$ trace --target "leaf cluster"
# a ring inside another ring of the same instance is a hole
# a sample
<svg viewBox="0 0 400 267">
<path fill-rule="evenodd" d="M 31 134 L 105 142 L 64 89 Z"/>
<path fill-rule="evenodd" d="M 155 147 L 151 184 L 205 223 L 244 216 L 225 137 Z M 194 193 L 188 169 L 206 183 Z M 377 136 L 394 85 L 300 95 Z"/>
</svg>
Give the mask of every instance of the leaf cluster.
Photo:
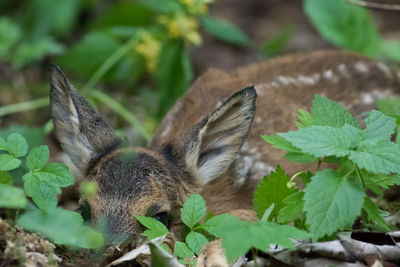
<svg viewBox="0 0 400 267">
<path fill-rule="evenodd" d="M 75 247 L 88 248 L 98 248 L 103 242 L 103 238 L 101 233 L 95 231 L 83 223 L 83 219 L 78 213 L 70 211 L 57 207 L 57 195 L 61 193 L 61 188 L 74 184 L 74 178 L 65 165 L 56 162 L 48 163 L 50 153 L 48 147 L 44 145 L 38 146 L 32 149 L 28 152 L 28 145 L 25 138 L 18 133 L 12 133 L 5 139 L 0 136 L 0 207 L 11 209 L 25 209 L 25 212 L 17 218 L 17 224 L 26 229 L 48 237 L 56 243 Z M 27 170 L 22 177 L 23 185 L 23 189 L 14 185 L 16 180 L 10 172 L 17 170 L 19 175 Z M 39 209 L 30 204 L 26 196 L 29 196 Z"/>
<path fill-rule="evenodd" d="M 377 195 L 381 195 L 383 190 L 397 181 L 396 177 L 400 171 L 400 147 L 390 140 L 397 126 L 395 119 L 375 110 L 370 111 L 364 122 L 366 128 L 363 129 L 349 111 L 342 108 L 339 104 L 324 97 L 316 95 L 310 112 L 299 110 L 298 130 L 285 133 L 279 133 L 275 136 L 262 136 L 266 141 L 274 146 L 287 152 L 286 159 L 300 163 L 316 161 L 337 165 L 337 169 L 329 169 L 319 170 L 308 179 L 303 180 L 305 188 L 302 192 L 289 187 L 283 190 L 282 196 L 272 190 L 271 196 L 272 200 L 264 202 L 258 195 L 273 187 L 273 180 L 282 188 L 288 184 L 288 178 L 278 166 L 277 172 L 271 174 L 270 179 L 264 178 L 255 192 L 254 204 L 259 216 L 264 212 L 267 206 L 274 203 L 280 207 L 277 220 L 282 223 L 305 218 L 305 222 L 299 225 L 311 232 L 315 238 L 320 238 L 334 234 L 339 230 L 350 229 L 355 220 L 362 214 L 366 222 L 374 222 L 384 229 L 389 229 L 381 215 L 382 213 L 365 192 L 368 188 Z M 288 156 L 296 152 L 296 157 Z M 275 178 L 278 173 L 280 178 Z M 291 189 L 292 193 L 286 194 Z"/>
</svg>

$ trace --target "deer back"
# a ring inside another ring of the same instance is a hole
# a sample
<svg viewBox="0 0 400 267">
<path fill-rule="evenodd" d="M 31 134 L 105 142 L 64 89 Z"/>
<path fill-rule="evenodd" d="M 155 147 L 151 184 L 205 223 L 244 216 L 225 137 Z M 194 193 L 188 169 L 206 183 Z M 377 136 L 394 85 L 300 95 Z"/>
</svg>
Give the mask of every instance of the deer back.
<svg viewBox="0 0 400 267">
<path fill-rule="evenodd" d="M 214 110 L 232 94 L 245 86 L 254 85 L 257 93 L 256 110 L 252 128 L 237 158 L 227 172 L 207 185 L 202 192 L 207 201 L 214 211 L 225 212 L 230 209 L 239 208 L 247 208 L 251 206 L 251 198 L 255 183 L 272 170 L 279 164 L 287 172 L 291 174 L 304 169 L 304 167 L 286 160 L 283 152 L 273 148 L 259 137 L 263 134 L 275 134 L 296 129 L 295 122 L 298 109 L 310 109 L 314 94 L 321 94 L 341 103 L 345 108 L 349 108 L 352 113 L 359 118 L 363 112 L 375 108 L 375 101 L 380 98 L 399 95 L 400 90 L 400 74 L 392 70 L 385 64 L 350 52 L 334 51 L 320 51 L 312 53 L 289 55 L 258 63 L 253 64 L 228 72 L 216 69 L 210 69 L 196 80 L 183 97 L 178 100 L 163 120 L 151 143 L 151 147 L 157 147 L 177 138 L 201 118 Z M 308 168 L 316 168 L 313 164 Z"/>
</svg>

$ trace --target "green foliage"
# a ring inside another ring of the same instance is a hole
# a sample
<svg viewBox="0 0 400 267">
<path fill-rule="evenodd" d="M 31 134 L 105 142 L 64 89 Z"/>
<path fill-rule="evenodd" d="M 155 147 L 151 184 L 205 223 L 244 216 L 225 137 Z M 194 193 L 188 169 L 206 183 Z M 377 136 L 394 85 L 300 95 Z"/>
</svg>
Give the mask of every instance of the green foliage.
<svg viewBox="0 0 400 267">
<path fill-rule="evenodd" d="M 210 16 L 202 16 L 202 22 L 206 30 L 218 39 L 241 46 L 250 46 L 251 42 L 249 38 L 244 33 L 229 22 L 224 20 L 214 18 Z"/>
<path fill-rule="evenodd" d="M 182 222 L 186 225 L 191 229 L 193 229 L 196 224 L 205 216 L 206 212 L 206 208 L 204 199 L 198 194 L 194 194 L 186 201 L 181 210 L 181 214 Z"/>
<path fill-rule="evenodd" d="M 346 229 L 351 229 L 352 224 L 361 213 L 361 209 L 364 201 L 365 193 L 360 180 L 350 175 L 344 177 L 339 173 L 333 170 L 328 169 L 318 172 L 314 175 L 311 181 L 304 190 L 304 209 L 307 214 L 307 222 L 310 226 L 310 230 L 317 238 L 334 233 L 338 230 Z"/>
<path fill-rule="evenodd" d="M 178 258 L 183 258 L 183 259 L 187 258 L 191 258 L 194 257 L 194 254 L 192 250 L 183 242 L 178 241 L 176 242 L 175 243 L 174 252 L 174 256 Z"/>
<path fill-rule="evenodd" d="M 49 150 L 47 146 L 38 146 L 32 149 L 26 157 L 25 161 L 26 169 L 21 166 L 22 161 L 20 158 L 26 155 L 29 147 L 24 137 L 18 133 L 10 133 L 6 139 L 0 136 L 0 150 L 7 153 L 0 154 L 0 164 L 2 171 L 0 171 L 0 207 L 10 209 L 23 209 L 28 206 L 27 210 L 17 219 L 17 224 L 28 230 L 33 231 L 49 238 L 58 244 L 62 244 L 75 247 L 88 248 L 97 248 L 101 246 L 103 242 L 102 234 L 93 230 L 89 227 L 84 225 L 82 217 L 78 213 L 58 208 L 56 208 L 57 204 L 57 194 L 61 193 L 60 188 L 74 184 L 74 179 L 66 166 L 59 163 L 47 163 L 49 158 Z M 24 190 L 13 185 L 15 180 L 12 175 L 4 170 L 13 170 L 17 168 L 18 178 L 21 178 L 22 173 L 26 172 L 22 178 L 24 185 Z M 37 137 L 38 132 L 21 127 L 23 128 L 17 128 L 20 132 L 31 133 Z M 33 201 L 40 209 L 32 208 L 29 204 L 25 194 L 30 197 Z M 6 131 L 0 132 L 4 137 Z"/>
<path fill-rule="evenodd" d="M 269 177 L 265 176 L 261 182 L 260 182 L 255 191 L 253 200 L 254 208 L 257 213 L 258 217 L 261 218 L 268 207 L 269 207 L 274 203 L 274 207 L 269 217 L 271 220 L 277 217 L 279 212 L 284 205 L 283 200 L 288 196 L 294 193 L 296 190 L 293 188 L 288 187 L 289 177 L 282 169 L 278 166 L 275 171 L 271 173 Z"/>
<path fill-rule="evenodd" d="M 261 50 L 261 57 L 264 59 L 270 58 L 278 55 L 284 47 L 294 32 L 294 27 L 292 26 L 286 26 L 283 30 L 276 35 L 269 39 L 262 45 Z"/>
<path fill-rule="evenodd" d="M 195 231 L 191 231 L 186 237 L 186 239 L 185 239 L 188 246 L 194 253 L 198 255 L 203 247 L 208 243 L 208 239 L 202 234 L 198 232 Z"/>
<path fill-rule="evenodd" d="M 379 34 L 376 26 L 369 11 L 363 8 L 348 4 L 345 0 L 327 0 L 323 1 L 315 0 L 306 0 L 303 4 L 304 11 L 321 35 L 328 41 L 336 45 L 352 51 L 359 52 L 367 56 L 376 57 L 383 55 L 397 61 L 400 61 L 400 49 L 397 41 L 392 41 L 384 40 Z"/>
<path fill-rule="evenodd" d="M 281 202 L 282 206 L 278 216 L 278 222 L 286 223 L 305 216 L 305 224 L 299 226 L 310 231 L 314 238 L 318 239 L 334 234 L 339 230 L 350 229 L 356 218 L 363 214 L 364 222 L 375 222 L 384 229 L 388 228 L 382 217 L 382 214 L 364 190 L 369 189 L 378 195 L 382 195 L 382 190 L 395 183 L 395 179 L 400 171 L 400 147 L 390 140 L 396 128 L 396 120 L 376 110 L 370 111 L 365 121 L 365 128 L 361 130 L 358 123 L 350 113 L 338 104 L 324 97 L 316 95 L 310 113 L 301 110 L 299 118 L 301 122 L 298 130 L 285 133 L 278 133 L 278 137 L 274 136 L 267 136 L 263 138 L 275 147 L 285 150 L 291 154 L 296 148 L 306 155 L 310 154 L 318 159 L 319 163 L 324 162 L 338 165 L 337 170 L 330 169 L 318 170 L 315 174 L 311 174 L 311 182 L 307 177 L 305 181 L 305 189 L 288 195 Z"/>
<path fill-rule="evenodd" d="M 103 242 L 103 236 L 89 227 L 84 225 L 82 217 L 78 213 L 59 208 L 51 210 L 49 213 L 44 213 L 39 210 L 34 210 L 26 212 L 18 218 L 17 223 L 25 229 L 36 232 L 49 238 L 55 243 L 76 247 L 87 248 L 99 248 Z"/>
<path fill-rule="evenodd" d="M 162 236 L 168 233 L 168 229 L 159 221 L 155 219 L 150 217 L 140 216 L 135 216 L 138 221 L 144 226 L 148 229 L 143 232 L 142 235 L 147 237 L 149 240 L 157 237 Z"/>
</svg>

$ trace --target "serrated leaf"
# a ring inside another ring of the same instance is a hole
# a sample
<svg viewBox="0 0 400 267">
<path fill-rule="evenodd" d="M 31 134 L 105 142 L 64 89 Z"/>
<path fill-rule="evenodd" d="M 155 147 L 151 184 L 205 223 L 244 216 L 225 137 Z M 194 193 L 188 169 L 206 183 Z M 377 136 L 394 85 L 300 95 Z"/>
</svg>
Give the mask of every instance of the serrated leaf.
<svg viewBox="0 0 400 267">
<path fill-rule="evenodd" d="M 241 46 L 245 46 L 246 47 L 251 45 L 251 41 L 245 33 L 229 22 L 224 20 L 214 18 L 210 16 L 202 16 L 201 20 L 206 30 L 218 39 L 227 42 Z"/>
<path fill-rule="evenodd" d="M 296 125 L 300 128 L 308 127 L 312 125 L 312 117 L 310 113 L 305 110 L 299 108 L 297 116 L 300 121 L 301 122 L 296 122 Z"/>
<path fill-rule="evenodd" d="M 397 124 L 395 119 L 391 117 L 387 116 L 380 112 L 373 109 L 369 114 L 365 121 L 366 125 L 364 140 L 378 141 L 383 140 L 389 140 L 394 133 Z"/>
<path fill-rule="evenodd" d="M 271 144 L 274 148 L 280 149 L 285 151 L 292 152 L 296 153 L 301 151 L 283 138 L 279 136 L 271 135 L 270 136 L 266 135 L 261 135 L 261 136 L 266 142 Z"/>
<path fill-rule="evenodd" d="M 50 163 L 43 168 L 40 172 L 36 172 L 36 175 L 42 180 L 54 187 L 65 187 L 73 184 L 74 182 L 74 178 L 72 174 L 70 172 L 67 166 L 64 165 L 59 163 L 53 162 L 54 163 Z"/>
<path fill-rule="evenodd" d="M 57 244 L 61 244 L 71 246 L 85 248 L 99 248 L 103 243 L 103 238 L 101 233 L 95 231 L 91 228 L 83 224 L 83 219 L 78 213 L 63 209 L 59 208 L 44 213 L 39 210 L 28 211 L 21 215 L 17 220 L 17 224 L 27 230 L 32 231 L 47 237 Z"/>
<path fill-rule="evenodd" d="M 364 179 L 365 187 L 369 189 L 373 192 L 378 195 L 382 195 L 383 193 L 382 189 L 388 189 L 388 187 L 395 184 L 394 177 L 395 176 L 390 176 L 383 174 L 374 174 L 376 175 L 370 174 L 366 174 L 365 176 L 364 174 Z"/>
<path fill-rule="evenodd" d="M 283 201 L 285 205 L 279 212 L 277 219 L 278 223 L 288 223 L 294 220 L 302 211 L 304 203 L 303 199 L 304 195 L 304 192 L 296 192 L 286 197 Z"/>
<path fill-rule="evenodd" d="M 48 212 L 56 208 L 57 204 L 57 191 L 55 188 L 40 180 L 40 179 L 35 173 L 29 172 L 23 176 L 24 187 L 27 195 L 31 197 L 34 203 L 42 210 Z"/>
<path fill-rule="evenodd" d="M 270 207 L 275 202 L 275 206 L 271 214 L 270 218 L 275 218 L 282 207 L 284 207 L 283 199 L 290 195 L 296 191 L 296 189 L 287 187 L 287 183 L 289 182 L 289 177 L 278 165 L 275 172 L 271 172 L 270 176 L 265 176 L 256 188 L 253 201 L 254 207 L 258 217 L 261 218 L 268 207 Z"/>
<path fill-rule="evenodd" d="M 275 206 L 275 203 L 272 203 L 265 211 L 260 220 L 262 221 L 266 221 L 265 222 L 270 220 L 270 217 L 273 210 Z"/>
<path fill-rule="evenodd" d="M 8 151 L 13 155 L 16 157 L 20 157 L 25 156 L 28 150 L 28 146 L 26 141 L 24 137 L 21 135 L 16 133 L 12 133 L 7 137 L 7 141 Z"/>
<path fill-rule="evenodd" d="M 198 223 L 205 215 L 207 210 L 204 199 L 198 194 L 192 194 L 186 201 L 181 209 L 181 216 L 182 222 L 186 225 L 191 229 L 193 229 L 194 225 Z"/>
<path fill-rule="evenodd" d="M 223 225 L 227 221 L 229 221 L 232 216 L 228 214 L 222 214 L 213 217 L 209 219 L 204 223 L 198 226 L 198 229 L 204 229 L 212 234 L 214 229 L 217 229 Z"/>
<path fill-rule="evenodd" d="M 28 155 L 26 159 L 26 163 L 28 168 L 31 170 L 39 170 L 43 168 L 46 164 L 48 161 L 50 153 L 48 147 L 45 145 L 41 145 L 43 146 L 36 147 L 31 150 Z"/>
<path fill-rule="evenodd" d="M 142 233 L 142 235 L 147 237 L 150 240 L 163 235 L 168 234 L 168 230 L 164 224 L 154 218 L 142 216 L 135 216 L 138 221 L 144 226 L 148 229 L 150 229 Z"/>
<path fill-rule="evenodd" d="M 357 121 L 351 114 L 348 110 L 345 109 L 338 103 L 320 95 L 316 94 L 314 98 L 311 110 L 312 121 L 312 125 L 329 126 L 337 128 L 340 128 L 346 124 L 348 124 L 359 129 L 360 127 Z"/>
<path fill-rule="evenodd" d="M 203 247 L 208 243 L 208 239 L 202 234 L 194 231 L 191 231 L 186 237 L 186 242 L 191 250 L 198 255 Z"/>
<path fill-rule="evenodd" d="M 15 169 L 19 167 L 22 161 L 8 154 L 4 153 L 2 154 L 0 154 L 0 171 L 9 171 Z"/>
<path fill-rule="evenodd" d="M 224 224 L 220 225 L 220 227 L 214 228 L 210 233 L 218 237 L 222 238 L 223 244 L 228 261 L 231 262 L 239 257 L 239 256 L 244 255 L 253 247 L 254 247 L 264 252 L 267 252 L 271 244 L 277 244 L 287 248 L 294 248 L 291 238 L 300 239 L 304 239 L 311 236 L 307 233 L 290 226 L 281 225 L 271 222 L 267 222 L 257 221 L 253 222 L 243 221 L 230 215 L 229 218 L 225 218 Z"/>
<path fill-rule="evenodd" d="M 27 202 L 24 191 L 22 189 L 15 187 L 11 185 L 3 184 L 0 183 L 0 207 L 3 208 L 23 208 L 26 206 Z"/>
<path fill-rule="evenodd" d="M 388 141 L 380 141 L 376 142 L 365 142 L 361 143 L 357 151 L 350 151 L 349 159 L 356 163 L 359 167 L 364 169 L 372 173 L 379 174 L 379 173 L 383 174 L 398 173 L 400 172 L 400 150 L 399 146 L 392 142 Z"/>
<path fill-rule="evenodd" d="M 349 149 L 351 145 L 351 137 L 348 136 L 347 133 L 340 128 L 335 128 L 327 126 L 311 126 L 306 128 L 302 128 L 296 131 L 292 131 L 285 133 L 278 133 L 278 135 L 290 142 L 296 147 L 300 149 L 303 153 L 307 153 L 312 155 L 316 157 L 331 156 L 343 157 L 349 154 Z"/>
<path fill-rule="evenodd" d="M 370 198 L 371 197 L 366 197 L 364 203 L 363 208 L 367 214 L 369 219 L 374 222 L 375 222 L 382 227 L 387 230 L 391 230 L 390 229 L 388 225 L 385 220 L 381 217 L 380 212 L 378 208 L 375 204 Z"/>
<path fill-rule="evenodd" d="M 337 231 L 351 226 L 355 220 L 361 213 L 361 209 L 364 202 L 365 192 L 359 180 L 351 176 L 347 177 L 343 177 L 336 171 L 330 169 L 326 169 L 316 173 L 312 180 L 307 186 L 304 191 L 304 210 L 306 213 L 306 221 L 310 226 L 310 232 L 318 238 L 322 237 L 326 235 L 330 235 Z"/>
<path fill-rule="evenodd" d="M 174 251 L 174 255 L 175 257 L 186 258 L 190 258 L 194 257 L 194 253 L 193 252 L 184 242 L 176 241 L 175 244 Z"/>
</svg>

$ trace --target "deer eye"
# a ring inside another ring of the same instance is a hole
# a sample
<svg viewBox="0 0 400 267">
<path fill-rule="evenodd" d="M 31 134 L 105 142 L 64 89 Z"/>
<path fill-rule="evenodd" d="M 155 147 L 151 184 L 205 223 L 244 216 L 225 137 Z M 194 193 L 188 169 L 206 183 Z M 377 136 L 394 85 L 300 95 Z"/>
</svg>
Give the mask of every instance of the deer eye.
<svg viewBox="0 0 400 267">
<path fill-rule="evenodd" d="M 164 224 L 167 228 L 169 228 L 170 220 L 169 214 L 166 212 L 160 212 L 153 216 L 153 218 L 159 221 Z"/>
</svg>

